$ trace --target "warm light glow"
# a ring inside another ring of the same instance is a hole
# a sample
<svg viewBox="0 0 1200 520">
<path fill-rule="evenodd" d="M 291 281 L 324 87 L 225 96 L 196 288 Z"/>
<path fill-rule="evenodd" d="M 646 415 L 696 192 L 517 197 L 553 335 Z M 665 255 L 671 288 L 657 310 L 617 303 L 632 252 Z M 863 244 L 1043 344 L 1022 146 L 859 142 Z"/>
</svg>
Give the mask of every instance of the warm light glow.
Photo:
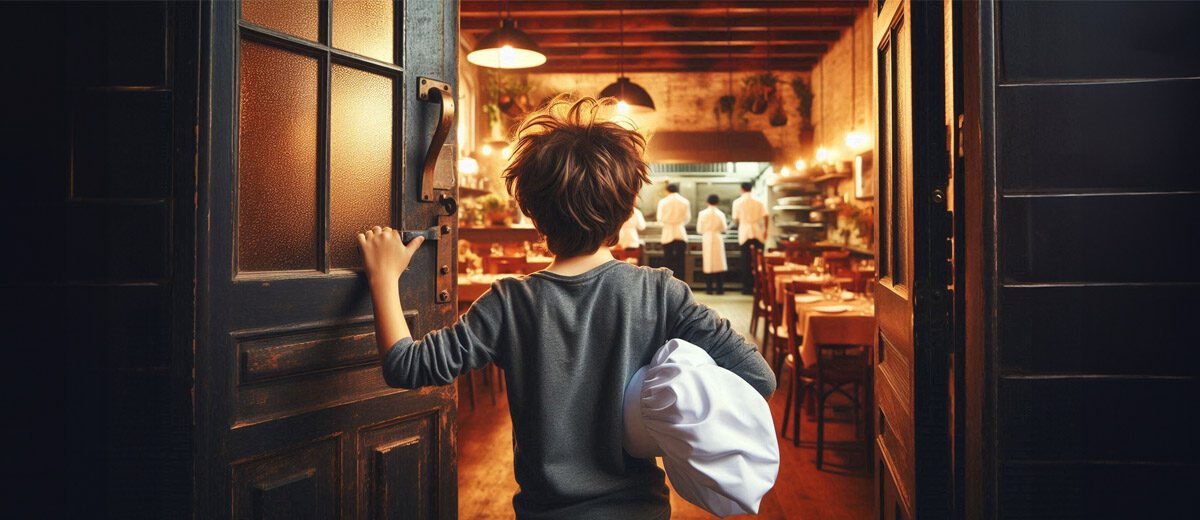
<svg viewBox="0 0 1200 520">
<path fill-rule="evenodd" d="M 467 59 L 470 63 L 485 67 L 503 69 L 520 69 L 540 66 L 546 62 L 546 57 L 539 52 L 518 48 L 511 45 L 505 45 L 501 47 L 477 50 L 468 54 Z"/>
<path fill-rule="evenodd" d="M 481 155 L 485 156 L 489 156 L 493 153 L 493 148 L 488 144 L 483 144 L 479 150 Z"/>
<path fill-rule="evenodd" d="M 617 112 L 622 115 L 629 115 L 631 112 L 631 108 L 629 104 L 623 100 L 619 100 L 616 106 L 617 108 Z"/>
<path fill-rule="evenodd" d="M 846 134 L 844 140 L 845 146 L 851 150 L 856 151 L 862 151 L 871 147 L 871 138 L 867 133 L 856 131 L 851 131 Z"/>
<path fill-rule="evenodd" d="M 832 161 L 832 154 L 829 150 L 822 146 L 818 148 L 815 154 L 815 160 L 819 163 L 827 163 Z"/>
<path fill-rule="evenodd" d="M 464 157 L 459 160 L 458 165 L 458 172 L 464 175 L 473 175 L 478 173 L 479 169 L 479 164 L 473 157 Z"/>
<path fill-rule="evenodd" d="M 783 166 L 780 171 L 780 174 L 785 177 L 789 177 L 792 173 L 791 169 L 787 166 Z"/>
<path fill-rule="evenodd" d="M 502 151 L 502 155 L 504 159 L 508 159 L 512 157 L 513 150 L 511 146 L 506 146 Z"/>
<path fill-rule="evenodd" d="M 801 173 L 807 170 L 807 162 L 803 159 L 797 159 L 794 164 L 796 171 Z"/>
</svg>

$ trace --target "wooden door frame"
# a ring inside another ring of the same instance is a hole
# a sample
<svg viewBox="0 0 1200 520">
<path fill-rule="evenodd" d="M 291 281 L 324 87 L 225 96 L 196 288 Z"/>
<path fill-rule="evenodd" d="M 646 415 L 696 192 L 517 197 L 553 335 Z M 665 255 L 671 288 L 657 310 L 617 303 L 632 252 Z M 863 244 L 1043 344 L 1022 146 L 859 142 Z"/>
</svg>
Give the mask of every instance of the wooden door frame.
<svg viewBox="0 0 1200 520">
<path fill-rule="evenodd" d="M 952 355 L 957 347 L 954 329 L 954 312 L 959 293 L 953 290 L 952 249 L 950 240 L 957 226 L 947 204 L 950 194 L 950 134 L 945 124 L 945 68 L 948 54 L 959 50 L 953 43 L 947 48 L 944 30 L 945 10 L 951 3 L 910 1 L 907 21 L 910 29 L 911 77 L 912 216 L 913 235 L 906 246 L 911 252 L 911 295 L 913 299 L 914 369 L 913 377 L 914 461 L 913 517 L 923 519 L 950 518 L 954 515 L 956 490 L 961 487 L 955 470 L 953 417 L 960 400 L 950 394 L 961 390 L 952 384 Z M 875 26 L 890 26 L 898 2 L 877 0 Z M 876 490 L 881 489 L 877 474 Z"/>
<path fill-rule="evenodd" d="M 964 172 L 956 177 L 956 213 L 960 230 L 955 239 L 962 243 L 962 257 L 956 268 L 956 283 L 961 293 L 958 352 L 962 354 L 958 412 L 961 412 L 963 431 L 960 453 L 961 519 L 990 519 L 996 517 L 997 477 L 995 465 L 995 367 L 997 337 L 994 324 L 998 307 L 997 219 L 998 195 L 995 179 L 994 121 L 996 60 L 994 39 L 995 7 L 992 2 L 966 2 L 962 6 L 960 51 L 962 56 L 963 124 L 961 132 Z"/>
</svg>

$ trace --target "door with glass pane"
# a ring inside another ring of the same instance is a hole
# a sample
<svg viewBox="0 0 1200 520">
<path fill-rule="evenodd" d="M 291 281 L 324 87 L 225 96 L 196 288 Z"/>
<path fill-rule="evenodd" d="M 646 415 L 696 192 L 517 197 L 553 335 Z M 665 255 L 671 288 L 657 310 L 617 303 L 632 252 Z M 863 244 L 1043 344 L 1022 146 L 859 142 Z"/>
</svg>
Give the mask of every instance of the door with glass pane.
<svg viewBox="0 0 1200 520">
<path fill-rule="evenodd" d="M 949 159 L 945 126 L 944 3 L 906 0 L 876 0 L 874 28 L 878 145 L 877 234 L 879 283 L 875 286 L 878 332 L 874 377 L 875 398 L 876 509 L 879 520 L 949 518 L 953 485 L 950 455 L 949 355 L 953 330 L 949 320 L 951 305 L 950 222 L 947 205 Z"/>
<path fill-rule="evenodd" d="M 410 231 L 449 225 L 423 246 L 405 276 L 402 298 L 414 335 L 448 324 L 454 319 L 454 297 L 437 290 L 446 272 L 452 273 L 455 231 L 443 205 L 421 201 L 421 174 L 441 106 L 418 101 L 419 76 L 453 82 L 456 67 L 457 3 L 434 0 L 249 0 L 211 3 L 208 102 L 208 177 L 202 181 L 196 364 L 196 484 L 197 518 L 449 518 L 457 514 L 453 433 L 456 394 L 452 386 L 412 391 L 389 388 L 382 379 L 374 345 L 372 311 L 354 234 L 376 223 Z M 439 163 L 439 190 L 448 197 L 454 191 L 450 151 Z"/>
</svg>

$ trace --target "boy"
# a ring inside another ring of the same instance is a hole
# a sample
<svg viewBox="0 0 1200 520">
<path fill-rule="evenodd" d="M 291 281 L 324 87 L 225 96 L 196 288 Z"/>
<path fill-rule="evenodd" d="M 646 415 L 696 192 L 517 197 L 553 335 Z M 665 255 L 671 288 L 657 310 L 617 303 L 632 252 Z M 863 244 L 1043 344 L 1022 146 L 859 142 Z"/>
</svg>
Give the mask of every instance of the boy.
<svg viewBox="0 0 1200 520">
<path fill-rule="evenodd" d="M 457 376 L 493 361 L 504 370 L 514 431 L 515 475 L 521 489 L 512 501 L 518 518 L 610 519 L 615 518 L 669 518 L 670 510 L 663 474 L 651 459 L 632 458 L 622 448 L 622 393 L 629 379 L 666 341 L 676 337 L 701 345 L 719 365 L 739 375 L 766 397 L 776 388 L 774 376 L 758 352 L 713 311 L 694 302 L 689 289 L 665 270 L 639 267 L 614 260 L 608 248 L 615 244 L 620 227 L 632 213 L 635 197 L 648 176 L 642 136 L 598 115 L 614 107 L 616 100 L 584 98 L 574 102 L 561 95 L 521 124 L 511 163 L 505 174 L 507 187 L 547 242 L 555 258 L 548 268 L 528 276 L 498 280 L 455 324 L 413 341 L 402 314 L 398 280 L 422 239 L 403 245 L 396 231 L 377 227 L 359 236 L 375 308 L 377 342 L 387 383 L 400 388 L 451 384 Z"/>
</svg>

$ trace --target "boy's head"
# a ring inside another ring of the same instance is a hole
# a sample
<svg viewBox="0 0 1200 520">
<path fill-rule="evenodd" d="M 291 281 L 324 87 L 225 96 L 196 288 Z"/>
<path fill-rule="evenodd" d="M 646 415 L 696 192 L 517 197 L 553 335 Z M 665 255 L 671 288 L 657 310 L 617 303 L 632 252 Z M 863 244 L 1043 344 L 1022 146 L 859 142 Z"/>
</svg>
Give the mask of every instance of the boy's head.
<svg viewBox="0 0 1200 520">
<path fill-rule="evenodd" d="M 669 194 L 674 193 L 678 193 L 680 188 L 678 184 L 676 183 L 668 183 L 666 186 L 666 190 Z"/>
<path fill-rule="evenodd" d="M 742 183 L 741 184 L 741 190 L 743 193 L 747 193 L 751 192 L 753 188 L 753 184 L 750 182 L 744 182 Z"/>
<path fill-rule="evenodd" d="M 719 204 L 720 200 L 718 195 L 714 194 L 710 194 L 707 198 L 707 202 L 710 206 L 714 206 Z"/>
<path fill-rule="evenodd" d="M 635 131 L 605 117 L 615 111 L 616 99 L 583 97 L 577 100 L 560 94 L 541 109 L 530 114 L 517 130 L 517 141 L 509 165 L 504 174 L 508 191 L 546 239 L 548 248 L 557 256 L 569 257 L 590 253 L 602 246 L 611 246 L 616 243 L 621 226 L 630 216 L 642 185 L 649 181 L 648 168 L 644 159 L 645 139 Z"/>
</svg>

